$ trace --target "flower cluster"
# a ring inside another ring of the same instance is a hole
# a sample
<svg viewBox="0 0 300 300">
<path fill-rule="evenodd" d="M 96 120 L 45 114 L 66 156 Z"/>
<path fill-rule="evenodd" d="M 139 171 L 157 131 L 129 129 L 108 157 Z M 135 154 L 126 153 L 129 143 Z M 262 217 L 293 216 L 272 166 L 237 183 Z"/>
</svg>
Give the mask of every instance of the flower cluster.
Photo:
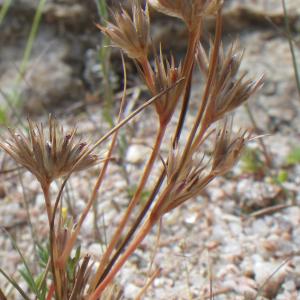
<svg viewBox="0 0 300 300">
<path fill-rule="evenodd" d="M 69 133 L 65 134 L 63 129 L 51 115 L 48 122 L 48 128 L 45 130 L 43 124 L 39 125 L 28 119 L 28 125 L 29 135 L 27 136 L 22 133 L 14 130 L 10 130 L 10 134 L 11 138 L 4 141 L 0 141 L 0 147 L 6 151 L 13 159 L 34 174 L 42 185 L 51 183 L 55 179 L 63 176 L 73 171 L 79 171 L 90 167 L 99 162 L 99 156 L 89 153 L 89 144 L 82 142 L 75 142 L 75 136 L 76 130 L 74 127 Z"/>
</svg>

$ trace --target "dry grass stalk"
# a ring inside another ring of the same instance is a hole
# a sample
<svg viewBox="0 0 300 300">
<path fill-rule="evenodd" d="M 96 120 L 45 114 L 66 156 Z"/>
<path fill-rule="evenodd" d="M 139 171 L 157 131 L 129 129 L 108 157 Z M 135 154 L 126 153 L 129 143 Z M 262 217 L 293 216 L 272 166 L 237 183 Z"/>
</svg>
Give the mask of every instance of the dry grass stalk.
<svg viewBox="0 0 300 300">
<path fill-rule="evenodd" d="M 119 115 L 118 124 L 92 146 L 75 142 L 75 128 L 69 135 L 65 135 L 54 119 L 50 117 L 48 135 L 43 128 L 29 121 L 29 138 L 11 131 L 11 139 L 5 142 L 0 142 L 0 146 L 14 159 L 34 174 L 41 184 L 44 193 L 50 228 L 51 260 L 53 280 L 48 296 L 55 292 L 56 299 L 60 300 L 85 298 L 90 300 L 105 299 L 119 299 L 120 294 L 115 292 L 114 279 L 119 270 L 163 216 L 183 203 L 199 195 L 208 184 L 217 176 L 225 174 L 236 164 L 250 136 L 249 131 L 240 131 L 236 134 L 232 134 L 232 123 L 228 121 L 228 114 L 247 100 L 262 84 L 262 79 L 255 81 L 246 79 L 246 74 L 237 74 L 243 54 L 236 42 L 225 52 L 221 43 L 222 25 L 221 13 L 222 0 L 186 0 L 182 1 L 158 0 L 148 0 L 149 4 L 161 12 L 182 19 L 186 24 L 189 34 L 186 53 L 182 63 L 176 64 L 174 57 L 167 61 L 161 47 L 158 54 L 154 50 L 154 68 L 152 65 L 148 47 L 155 48 L 150 42 L 150 20 L 148 12 L 148 3 L 143 9 L 137 0 L 133 0 L 131 17 L 124 9 L 113 13 L 113 22 L 99 28 L 103 33 L 110 37 L 114 45 L 122 49 L 137 65 L 141 75 L 153 97 L 128 117 L 122 120 Z M 119 129 L 149 104 L 153 104 L 157 114 L 158 128 L 152 152 L 145 166 L 136 190 L 113 235 L 95 273 L 90 277 L 91 269 L 90 258 L 85 256 L 76 269 L 76 277 L 71 285 L 66 274 L 67 263 L 84 220 L 96 198 L 105 174 L 118 133 Z M 77 226 L 72 223 L 66 226 L 59 210 L 59 203 L 64 186 L 72 172 L 82 170 L 99 163 L 99 157 L 94 155 L 91 151 L 113 135 L 109 153 L 92 191 L 90 200 L 80 216 Z M 129 228 L 125 238 L 123 237 L 128 221 L 141 198 L 142 193 L 151 175 L 164 140 L 165 132 L 180 102 L 182 96 L 181 113 L 170 146 L 169 153 L 164 162 L 164 167 L 150 196 L 136 218 L 133 226 Z M 197 62 L 206 80 L 205 88 L 192 126 L 186 140 L 181 139 L 181 130 L 187 114 L 194 66 Z M 203 18 L 208 15 L 216 15 L 216 29 L 214 41 L 211 42 L 208 55 L 201 43 Z M 63 176 L 66 177 L 59 192 L 53 207 L 50 198 L 49 188 L 52 181 Z M 213 134 L 217 134 L 213 153 L 211 159 L 206 159 L 202 153 L 202 144 Z M 214 124 L 219 120 L 219 129 L 215 129 Z M 54 222 L 58 210 L 60 218 Z"/>
<path fill-rule="evenodd" d="M 194 124 L 187 142 L 180 153 L 177 143 L 172 146 L 166 166 L 167 182 L 151 210 L 149 205 L 148 216 L 144 223 L 138 231 L 135 237 L 125 250 L 124 254 L 120 256 L 118 260 L 114 260 L 114 264 L 104 273 L 106 277 L 102 276 L 97 288 L 90 298 L 94 300 L 99 297 L 107 284 L 111 281 L 128 258 L 148 234 L 153 226 L 158 222 L 163 215 L 189 199 L 198 195 L 208 183 L 217 176 L 222 175 L 230 170 L 238 160 L 243 149 L 251 135 L 246 131 L 238 133 L 235 137 L 231 137 L 231 130 L 225 121 L 217 133 L 216 145 L 211 164 L 204 164 L 202 159 L 195 160 L 200 147 L 207 136 L 205 134 L 212 124 L 221 119 L 228 113 L 246 101 L 262 84 L 262 80 L 254 81 L 244 81 L 245 74 L 236 79 L 242 54 L 238 52 L 234 44 L 225 55 L 220 41 L 221 37 L 221 15 L 220 10 L 221 4 L 218 0 L 214 4 L 214 10 L 217 14 L 216 38 L 211 48 L 210 59 L 205 54 L 203 48 L 199 45 L 198 58 L 199 64 L 205 67 L 204 73 L 207 77 L 206 89 Z M 177 7 L 177 12 L 181 11 L 180 2 L 156 1 L 156 8 L 162 8 L 164 13 L 168 4 L 169 14 L 177 15 L 169 11 Z M 189 62 L 189 67 L 183 66 L 183 71 L 191 70 L 195 57 L 187 59 L 183 62 Z M 184 14 L 180 17 L 193 29 L 192 23 Z M 194 3 L 198 3 L 204 11 L 204 2 L 190 1 Z M 191 45 L 195 45 L 195 40 L 190 40 L 188 49 L 192 49 Z M 181 95 L 189 84 L 182 87 Z M 209 63 L 204 66 L 203 61 Z M 156 56 L 156 67 L 158 60 Z M 184 12 L 188 16 L 188 11 Z M 160 53 L 160 62 L 162 56 Z M 162 66 L 159 70 L 163 70 Z"/>
</svg>

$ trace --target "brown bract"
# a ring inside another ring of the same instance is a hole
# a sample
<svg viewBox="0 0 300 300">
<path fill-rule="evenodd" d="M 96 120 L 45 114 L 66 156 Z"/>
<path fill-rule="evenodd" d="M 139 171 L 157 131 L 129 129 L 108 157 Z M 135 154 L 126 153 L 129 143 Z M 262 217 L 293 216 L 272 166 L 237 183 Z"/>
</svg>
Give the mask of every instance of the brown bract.
<svg viewBox="0 0 300 300">
<path fill-rule="evenodd" d="M 163 211 L 160 212 L 163 214 L 173 209 L 189 199 L 190 199 L 200 194 L 203 190 L 205 186 L 209 183 L 212 178 L 207 171 L 207 163 L 203 163 L 204 155 L 197 148 L 197 151 L 190 151 L 187 158 L 181 167 L 182 153 L 176 145 L 170 150 L 168 158 L 167 171 L 167 179 L 168 185 L 172 186 L 166 201 L 165 202 Z"/>
<path fill-rule="evenodd" d="M 177 68 L 176 66 L 173 57 L 171 58 L 171 62 L 164 60 L 162 53 L 160 51 L 160 55 L 155 57 L 154 85 L 153 95 L 155 95 L 162 91 L 167 89 L 174 85 L 182 76 L 182 69 L 180 64 Z M 175 109 L 180 96 L 182 92 L 182 84 L 179 84 L 164 95 L 155 103 L 156 112 L 157 112 L 162 123 L 168 123 Z"/>
<path fill-rule="evenodd" d="M 212 81 L 212 87 L 210 91 L 209 102 L 207 106 L 207 116 L 210 122 L 214 122 L 223 118 L 225 114 L 232 111 L 248 100 L 253 93 L 263 85 L 263 76 L 257 80 L 246 79 L 246 73 L 238 74 L 239 69 L 243 53 L 239 48 L 237 42 L 234 42 L 229 48 L 226 53 L 223 48 L 222 45 L 218 51 L 217 68 Z M 208 69 L 208 63 L 209 59 L 201 45 L 198 46 L 197 58 L 200 68 L 205 75 L 207 75 Z"/>
<path fill-rule="evenodd" d="M 250 138 L 250 132 L 246 130 L 242 132 L 241 131 L 234 135 L 231 132 L 231 126 L 228 126 L 226 119 L 221 126 L 222 127 L 217 134 L 217 136 L 213 154 L 212 169 L 212 173 L 216 176 L 223 175 L 232 169 L 235 164 L 237 163 L 246 144 Z"/>
<path fill-rule="evenodd" d="M 149 18 L 147 5 L 144 10 L 141 8 L 137 1 L 134 1 L 132 8 L 132 18 L 123 8 L 119 12 L 115 12 L 112 14 L 114 21 L 114 23 L 107 22 L 106 28 L 98 24 L 97 27 L 105 34 L 109 37 L 115 45 L 123 50 L 130 58 L 134 59 L 138 59 L 147 57 L 148 52 L 149 32 Z"/>
<path fill-rule="evenodd" d="M 156 9 L 161 12 L 168 15 L 182 19 L 186 23 L 188 28 L 192 29 L 195 25 L 199 25 L 199 18 L 204 17 L 202 16 L 214 14 L 220 6 L 222 1 L 214 0 L 148 0 L 149 4 Z"/>
<path fill-rule="evenodd" d="M 76 128 L 72 129 L 70 133 L 65 134 L 63 129 L 52 116 L 49 116 L 48 128 L 44 129 L 43 125 L 39 125 L 28 119 L 28 125 L 29 135 L 27 136 L 20 132 L 14 130 L 10 130 L 10 138 L 4 141 L 0 141 L 0 147 L 6 151 L 16 162 L 20 164 L 34 174 L 42 185 L 49 184 L 55 179 L 66 175 L 71 171 L 80 171 L 90 167 L 99 162 L 99 156 L 92 154 L 87 154 L 89 147 L 87 143 L 75 141 Z"/>
</svg>

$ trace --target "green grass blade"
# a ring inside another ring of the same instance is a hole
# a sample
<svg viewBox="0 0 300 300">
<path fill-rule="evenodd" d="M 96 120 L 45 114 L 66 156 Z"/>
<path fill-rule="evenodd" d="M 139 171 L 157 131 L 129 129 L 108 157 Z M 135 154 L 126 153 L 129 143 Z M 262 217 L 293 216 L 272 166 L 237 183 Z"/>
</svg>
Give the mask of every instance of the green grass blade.
<svg viewBox="0 0 300 300">
<path fill-rule="evenodd" d="M 97 9 L 98 11 L 99 17 L 105 19 L 105 21 L 108 17 L 108 12 L 106 0 L 96 0 Z"/>
<path fill-rule="evenodd" d="M 7 231 L 3 228 L 1 228 L 6 234 L 10 240 L 13 246 L 17 251 L 25 268 L 26 272 L 27 278 L 24 277 L 24 278 L 30 286 L 36 295 L 37 297 L 38 295 L 38 287 L 36 286 L 34 278 L 27 263 L 25 258 L 21 252 L 19 248 L 14 240 Z M 20 271 L 21 275 L 23 276 L 24 271 Z M 28 277 L 28 282 L 27 280 Z"/>
<path fill-rule="evenodd" d="M 23 290 L 17 283 L 15 280 L 8 275 L 0 268 L 0 272 L 13 286 L 22 296 L 25 300 L 30 300 L 30 299 Z"/>
<path fill-rule="evenodd" d="M 297 87 L 298 93 L 300 98 L 300 80 L 299 69 L 298 69 L 296 57 L 295 52 L 292 36 L 289 24 L 289 17 L 287 11 L 285 0 L 282 0 L 282 4 L 284 13 L 284 18 L 285 26 L 289 44 L 290 50 L 292 57 L 293 64 L 295 76 Z"/>
<path fill-rule="evenodd" d="M 11 4 L 12 0 L 5 0 L 0 11 L 0 25 L 1 25 L 6 15 Z"/>
<path fill-rule="evenodd" d="M 30 58 L 34 42 L 37 34 L 41 19 L 42 15 L 43 9 L 47 0 L 40 0 L 34 16 L 33 22 L 31 28 L 25 48 L 21 64 L 19 70 L 19 74 L 14 83 L 15 87 L 19 87 L 18 86 L 23 78 L 25 72 Z M 19 104 L 20 98 L 20 92 L 16 90 L 12 94 L 10 98 L 10 101 L 14 104 Z"/>
<path fill-rule="evenodd" d="M 31 29 L 27 42 L 23 56 L 22 62 L 20 68 L 20 75 L 19 80 L 23 77 L 23 73 L 25 72 L 31 53 L 34 41 L 36 37 L 37 33 L 40 23 L 43 9 L 45 5 L 46 1 L 47 0 L 40 0 L 36 11 L 35 14 Z"/>
</svg>

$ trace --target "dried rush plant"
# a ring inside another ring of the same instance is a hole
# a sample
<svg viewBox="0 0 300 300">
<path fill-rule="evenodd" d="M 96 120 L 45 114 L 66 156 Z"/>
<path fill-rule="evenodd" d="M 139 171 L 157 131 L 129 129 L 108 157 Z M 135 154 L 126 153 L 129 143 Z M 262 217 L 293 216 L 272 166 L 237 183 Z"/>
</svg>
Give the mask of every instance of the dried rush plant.
<svg viewBox="0 0 300 300">
<path fill-rule="evenodd" d="M 116 126 L 93 145 L 75 142 L 75 130 L 66 136 L 53 118 L 49 118 L 49 127 L 46 134 L 44 128 L 29 121 L 29 137 L 11 130 L 11 139 L 2 141 L 0 145 L 10 156 L 36 176 L 44 192 L 46 209 L 49 221 L 50 247 L 49 272 L 45 273 L 44 280 L 48 284 L 45 299 L 55 298 L 59 300 L 72 299 L 118 299 L 119 294 L 113 291 L 114 278 L 127 260 L 162 217 L 183 203 L 195 197 L 217 176 L 223 175 L 231 169 L 238 160 L 245 145 L 250 138 L 250 134 L 247 130 L 232 134 L 232 121 L 228 121 L 228 114 L 247 100 L 262 84 L 262 78 L 255 80 L 246 79 L 246 74 L 239 74 L 238 70 L 242 59 L 242 52 L 235 41 L 225 52 L 221 43 L 222 25 L 222 0 L 149 0 L 143 9 L 137 0 L 132 2 L 132 14 L 127 13 L 124 9 L 113 13 L 113 22 L 103 26 L 98 25 L 99 29 L 112 40 L 113 44 L 123 50 L 135 63 L 150 92 L 153 97 L 125 119 L 121 119 L 122 105 Z M 114 148 L 119 129 L 148 105 L 153 105 L 156 111 L 158 128 L 156 138 L 149 158 L 145 166 L 136 190 L 126 209 L 120 219 L 118 224 L 95 270 L 88 256 L 78 261 L 71 282 L 67 272 L 67 266 L 83 223 L 97 197 Z M 66 225 L 62 216 L 60 201 L 64 187 L 72 172 L 83 170 L 101 161 L 92 151 L 110 137 L 111 143 L 88 202 L 74 227 L 72 222 Z M 188 33 L 187 49 L 183 61 L 177 65 L 173 56 L 168 60 L 162 52 L 161 48 L 157 51 L 150 38 L 150 23 L 148 5 L 162 13 L 182 19 L 187 27 Z M 204 90 L 192 125 L 187 136 L 183 138 L 181 133 L 189 110 L 190 93 L 194 68 L 198 65 L 205 80 Z M 162 170 L 156 181 L 146 202 L 140 203 L 142 193 L 155 166 L 163 142 L 169 143 L 169 154 L 163 160 Z M 215 35 L 207 53 L 202 45 L 203 20 L 208 14 L 216 17 Z M 164 140 L 166 130 L 178 105 L 180 112 L 171 142 Z M 213 134 L 216 136 L 211 158 L 205 160 L 201 148 L 206 139 Z M 54 202 L 50 198 L 49 190 L 52 180 L 61 177 L 65 178 Z M 150 62 L 150 50 L 154 49 L 153 65 Z M 132 213 L 134 209 L 140 209 L 137 215 Z M 133 223 L 128 226 L 128 219 L 133 219 Z"/>
</svg>

